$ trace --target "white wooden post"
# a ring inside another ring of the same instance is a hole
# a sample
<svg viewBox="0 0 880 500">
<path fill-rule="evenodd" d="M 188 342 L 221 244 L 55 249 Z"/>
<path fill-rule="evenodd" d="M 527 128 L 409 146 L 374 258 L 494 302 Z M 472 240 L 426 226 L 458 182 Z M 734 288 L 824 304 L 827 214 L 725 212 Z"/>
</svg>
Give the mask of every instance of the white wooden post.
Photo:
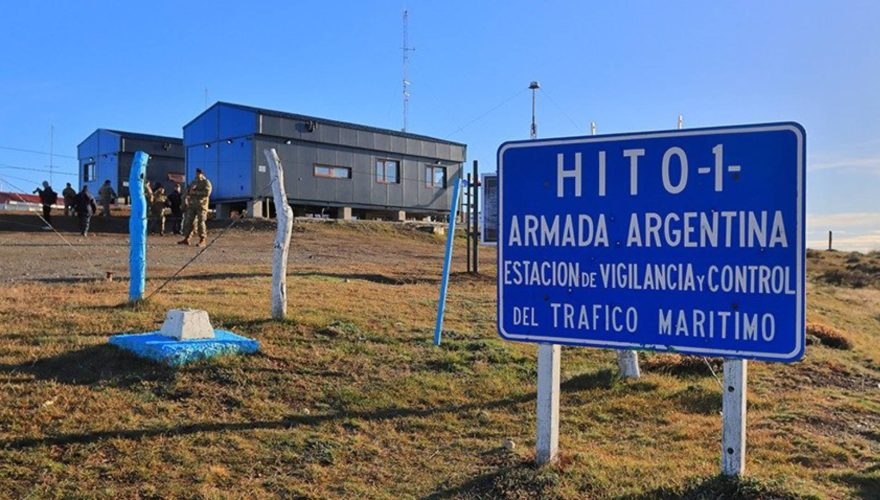
<svg viewBox="0 0 880 500">
<path fill-rule="evenodd" d="M 543 465 L 555 461 L 557 457 L 559 430 L 559 405 L 561 349 L 559 345 L 541 343 L 538 347 L 537 408 L 537 428 L 536 459 L 537 465 Z"/>
<path fill-rule="evenodd" d="M 636 351 L 626 350 L 620 350 L 617 355 L 620 373 L 623 378 L 640 378 L 640 369 L 639 365 L 638 354 Z"/>
<path fill-rule="evenodd" d="M 742 475 L 745 469 L 746 437 L 747 365 L 747 361 L 743 360 L 725 359 L 723 363 L 723 385 L 722 414 L 722 455 L 721 462 L 722 474 L 728 476 Z"/>
<path fill-rule="evenodd" d="M 287 266 L 293 219 L 293 212 L 288 202 L 285 190 L 283 168 L 279 157 L 275 149 L 264 149 L 264 154 L 269 164 L 269 169 L 276 215 L 277 226 L 273 254 L 272 303 L 271 309 L 272 319 L 285 319 L 287 308 L 287 288 L 286 284 Z"/>
</svg>

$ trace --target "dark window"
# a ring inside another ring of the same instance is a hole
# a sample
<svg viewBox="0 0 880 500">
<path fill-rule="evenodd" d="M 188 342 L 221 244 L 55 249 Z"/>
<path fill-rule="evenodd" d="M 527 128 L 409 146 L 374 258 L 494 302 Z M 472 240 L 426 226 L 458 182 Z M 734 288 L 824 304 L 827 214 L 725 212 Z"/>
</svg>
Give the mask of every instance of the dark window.
<svg viewBox="0 0 880 500">
<path fill-rule="evenodd" d="M 377 159 L 376 164 L 376 180 L 380 183 L 399 183 L 399 170 L 400 162 L 396 160 L 381 159 Z"/>
<path fill-rule="evenodd" d="M 347 179 L 351 178 L 351 168 L 337 166 L 314 164 L 313 171 L 314 175 L 318 177 L 324 177 L 340 179 Z"/>
<path fill-rule="evenodd" d="M 428 187 L 439 188 L 446 188 L 446 168 L 437 166 L 426 166 L 426 184 Z"/>
<path fill-rule="evenodd" d="M 96 175 L 95 170 L 95 162 L 91 162 L 83 165 L 83 182 L 87 182 L 95 180 Z"/>
</svg>

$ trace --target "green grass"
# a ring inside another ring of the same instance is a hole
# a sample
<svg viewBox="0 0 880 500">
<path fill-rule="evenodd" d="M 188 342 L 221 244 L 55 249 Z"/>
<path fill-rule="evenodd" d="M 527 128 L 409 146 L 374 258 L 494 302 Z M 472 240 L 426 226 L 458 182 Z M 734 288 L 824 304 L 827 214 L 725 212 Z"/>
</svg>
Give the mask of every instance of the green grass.
<svg viewBox="0 0 880 500">
<path fill-rule="evenodd" d="M 880 289 L 830 285 L 822 275 L 855 263 L 851 254 L 815 252 L 809 257 L 808 320 L 832 327 L 849 341 L 850 349 L 836 349 L 820 343 L 808 346 L 804 361 L 791 365 L 752 362 L 750 366 L 747 477 L 739 481 L 719 478 L 720 388 L 702 359 L 643 353 L 643 378 L 634 381 L 617 378 L 614 352 L 582 348 L 564 348 L 559 464 L 542 468 L 532 466 L 535 425 L 535 346 L 499 340 L 494 328 L 494 280 L 457 273 L 452 276 L 443 345 L 431 344 L 443 239 L 386 225 L 313 224 L 304 228 L 309 252 L 331 255 L 318 262 L 292 262 L 289 279 L 289 320 L 269 321 L 269 269 L 198 264 L 151 301 L 134 307 L 123 305 L 128 283 L 15 283 L 0 292 L 0 496 L 202 497 L 543 498 L 880 498 L 880 346 Z M 108 334 L 156 329 L 169 308 L 183 304 L 209 310 L 214 324 L 260 340 L 260 354 L 201 363 L 175 370 L 139 360 L 105 344 Z M 238 237 L 272 239 L 272 233 L 251 232 L 220 241 L 230 249 Z M 483 270 L 492 273 L 491 255 L 484 251 Z M 464 265 L 460 246 L 454 269 Z M 326 248 L 344 240 L 344 251 Z"/>
</svg>

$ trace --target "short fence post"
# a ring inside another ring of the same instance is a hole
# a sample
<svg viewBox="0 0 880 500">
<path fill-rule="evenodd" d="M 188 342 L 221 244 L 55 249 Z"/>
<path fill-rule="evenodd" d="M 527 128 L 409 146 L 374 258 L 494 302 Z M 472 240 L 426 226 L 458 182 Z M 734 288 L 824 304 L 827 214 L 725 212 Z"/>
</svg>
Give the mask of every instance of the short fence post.
<svg viewBox="0 0 880 500">
<path fill-rule="evenodd" d="M 829 251 L 832 250 L 832 232 L 833 231 L 829 230 L 828 235 L 828 249 Z"/>
<path fill-rule="evenodd" d="M 747 361 L 743 360 L 725 359 L 723 363 L 722 431 L 722 453 L 721 464 L 722 474 L 726 476 L 736 476 L 744 474 L 746 442 Z"/>
<path fill-rule="evenodd" d="M 640 371 L 638 353 L 632 350 L 620 350 L 617 354 L 619 371 L 623 378 L 640 378 Z"/>
</svg>

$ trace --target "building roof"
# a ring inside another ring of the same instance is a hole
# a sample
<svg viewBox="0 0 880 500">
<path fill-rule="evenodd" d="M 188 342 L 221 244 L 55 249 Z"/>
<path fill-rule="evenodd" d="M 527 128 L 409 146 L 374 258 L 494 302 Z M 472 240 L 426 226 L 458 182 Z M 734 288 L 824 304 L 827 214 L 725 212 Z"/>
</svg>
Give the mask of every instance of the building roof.
<svg viewBox="0 0 880 500">
<path fill-rule="evenodd" d="M 41 201 L 38 195 L 21 193 L 7 192 L 0 192 L 0 204 L 11 203 L 9 202 L 41 204 Z"/>
<path fill-rule="evenodd" d="M 183 138 L 155 135 L 131 132 L 102 128 L 98 128 L 77 145 L 78 147 L 85 143 L 90 138 L 94 135 L 102 131 L 108 132 L 119 135 L 123 138 L 127 138 L 151 141 L 159 141 L 179 144 L 183 144 Z"/>
<path fill-rule="evenodd" d="M 448 144 L 464 147 L 466 147 L 466 144 L 428 136 L 393 130 L 334 120 L 311 116 L 273 110 L 226 102 L 218 101 L 183 126 L 185 128 L 195 122 L 202 116 L 214 108 L 220 106 L 230 107 L 252 112 L 259 114 L 301 121 L 312 121 L 321 124 L 390 135 L 402 137 Z"/>
<path fill-rule="evenodd" d="M 128 138 L 144 140 L 160 141 L 174 143 L 183 144 L 183 139 L 179 137 L 162 136 L 156 135 L 122 131 L 110 129 L 103 129 L 120 135 L 124 138 Z"/>
</svg>

